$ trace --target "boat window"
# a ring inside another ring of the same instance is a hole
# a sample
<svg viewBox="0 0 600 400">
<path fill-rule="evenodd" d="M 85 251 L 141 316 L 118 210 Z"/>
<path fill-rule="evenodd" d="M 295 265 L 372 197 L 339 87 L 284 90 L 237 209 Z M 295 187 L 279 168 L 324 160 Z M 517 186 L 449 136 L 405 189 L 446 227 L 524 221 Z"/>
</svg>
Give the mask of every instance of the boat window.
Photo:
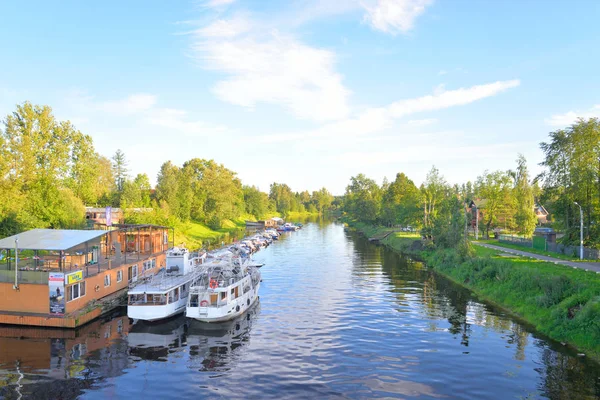
<svg viewBox="0 0 600 400">
<path fill-rule="evenodd" d="M 210 295 L 210 301 L 211 305 L 215 306 L 217 305 L 218 295 L 215 293 Z"/>
<path fill-rule="evenodd" d="M 128 304 L 131 305 L 138 305 L 143 304 L 146 302 L 145 299 L 145 295 L 143 294 L 131 294 L 130 296 L 129 294 L 129 299 Z"/>
<path fill-rule="evenodd" d="M 168 296 L 168 302 L 169 304 L 174 302 L 174 293 L 173 291 L 169 291 Z"/>
<path fill-rule="evenodd" d="M 235 297 L 233 298 L 238 298 L 239 296 L 239 286 L 236 286 L 235 289 Z"/>
<path fill-rule="evenodd" d="M 225 292 L 221 292 L 221 300 L 225 299 L 226 298 L 226 294 L 228 293 Z"/>
<path fill-rule="evenodd" d="M 233 296 L 235 292 L 235 290 L 233 287 L 231 290 L 231 295 Z"/>
<path fill-rule="evenodd" d="M 190 307 L 198 307 L 199 303 L 198 304 L 199 296 L 196 294 L 190 296 Z"/>
<path fill-rule="evenodd" d="M 174 291 L 174 301 L 180 300 L 179 299 L 179 288 L 175 288 Z"/>
</svg>

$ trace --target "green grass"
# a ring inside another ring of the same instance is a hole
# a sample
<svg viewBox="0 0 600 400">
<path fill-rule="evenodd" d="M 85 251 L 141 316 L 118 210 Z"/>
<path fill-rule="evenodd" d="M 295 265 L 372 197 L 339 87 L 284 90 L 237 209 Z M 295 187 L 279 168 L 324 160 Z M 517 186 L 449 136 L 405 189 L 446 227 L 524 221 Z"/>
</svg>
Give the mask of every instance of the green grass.
<svg viewBox="0 0 600 400">
<path fill-rule="evenodd" d="M 495 245 L 501 247 L 528 252 L 535 254 L 542 255 L 559 259 L 568 261 L 581 262 L 589 262 L 592 260 L 581 260 L 578 258 L 563 254 L 540 250 L 531 247 L 515 245 L 516 244 L 502 243 L 497 240 L 491 239 L 489 240 L 481 240 L 477 241 L 477 242 Z"/>
<path fill-rule="evenodd" d="M 216 231 L 203 224 L 192 221 L 178 223 L 175 227 L 175 246 L 184 245 L 189 249 L 193 250 L 209 246 L 211 248 L 220 246 L 222 242 L 230 242 L 232 239 L 242 237 L 245 231 L 245 220 L 243 217 L 235 220 L 226 220 L 222 222 L 222 228 Z"/>
<path fill-rule="evenodd" d="M 320 214 L 317 212 L 310 212 L 307 211 L 303 212 L 288 212 L 287 217 L 286 219 L 289 221 L 295 219 L 299 219 L 313 216 L 317 216 Z"/>
<path fill-rule="evenodd" d="M 555 340 L 568 343 L 593 358 L 600 359 L 600 274 L 525 257 L 503 257 L 503 251 L 474 246 L 472 256 L 462 256 L 455 249 L 436 249 L 430 245 L 423 245 L 417 237 L 400 234 L 389 235 L 383 242 L 395 250 L 416 256 L 425 261 L 428 266 L 455 282 L 468 288 L 482 298 L 506 310 L 533 325 L 540 332 Z M 367 235 L 376 232 L 377 228 L 350 224 Z"/>
</svg>

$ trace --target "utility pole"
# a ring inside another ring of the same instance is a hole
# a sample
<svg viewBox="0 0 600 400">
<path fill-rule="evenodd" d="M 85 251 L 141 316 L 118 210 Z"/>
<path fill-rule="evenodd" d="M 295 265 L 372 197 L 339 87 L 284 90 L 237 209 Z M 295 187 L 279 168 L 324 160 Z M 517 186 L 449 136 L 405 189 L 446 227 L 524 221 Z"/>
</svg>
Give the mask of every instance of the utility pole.
<svg viewBox="0 0 600 400">
<path fill-rule="evenodd" d="M 577 202 L 573 202 L 580 208 L 580 260 L 583 260 L 584 256 L 583 239 L 583 211 L 581 205 L 580 206 Z"/>
<path fill-rule="evenodd" d="M 479 214 L 478 209 L 475 205 L 476 221 L 476 230 L 475 234 L 476 236 L 476 240 L 478 240 L 478 226 Z"/>
<path fill-rule="evenodd" d="M 13 289 L 17 290 L 19 289 L 18 282 L 18 235 L 15 239 L 15 283 L 13 287 Z"/>
</svg>

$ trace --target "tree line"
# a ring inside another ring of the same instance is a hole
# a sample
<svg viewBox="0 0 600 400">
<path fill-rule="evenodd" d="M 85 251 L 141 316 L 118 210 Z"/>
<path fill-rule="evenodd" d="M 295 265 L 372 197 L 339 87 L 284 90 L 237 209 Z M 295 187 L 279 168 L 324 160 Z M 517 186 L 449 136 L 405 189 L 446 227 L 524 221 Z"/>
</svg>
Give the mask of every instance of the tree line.
<svg viewBox="0 0 600 400">
<path fill-rule="evenodd" d="M 485 199 L 485 205 L 479 205 L 481 219 L 478 226 L 485 234 L 489 235 L 490 230 L 501 223 L 503 228 L 525 235 L 531 235 L 537 222 L 534 206 L 537 186 L 530 177 L 524 156 L 519 155 L 515 170 L 505 171 L 486 171 L 473 182 L 450 185 L 436 167 L 432 167 L 423 183 L 418 187 L 405 173 L 398 173 L 392 182 L 384 180 L 381 186 L 373 180 L 361 174 L 351 178 L 344 197 L 342 208 L 349 216 L 363 223 L 379 225 L 410 227 L 421 231 L 422 235 L 434 237 L 436 242 L 446 247 L 456 247 L 465 236 L 475 216 L 475 210 L 470 207 L 473 201 Z"/>
<path fill-rule="evenodd" d="M 128 209 L 148 209 L 125 214 L 131 222 L 147 222 L 173 225 L 179 221 L 198 221 L 216 229 L 220 228 L 225 220 L 249 216 L 259 219 L 277 212 L 285 216 L 292 211 L 324 212 L 334 199 L 325 188 L 314 192 L 293 192 L 287 184 L 273 183 L 268 194 L 253 186 L 243 185 L 235 172 L 212 160 L 193 158 L 180 167 L 169 161 L 163 163 L 158 174 L 156 187 L 152 188 L 148 175 L 144 173 L 131 177 L 125 153 L 119 149 L 109 159 L 95 150 L 92 138 L 78 130 L 68 121 L 57 121 L 49 106 L 34 105 L 26 102 L 16 106 L 16 110 L 4 118 L 0 132 L 0 238 L 33 228 L 68 228 L 80 226 L 85 220 L 85 206 L 103 207 L 110 206 Z"/>
<path fill-rule="evenodd" d="M 450 185 L 435 166 L 430 170 L 424 182 L 418 187 L 403 173 L 398 173 L 392 182 L 384 180 L 381 186 L 373 180 L 361 174 L 351 178 L 343 199 L 343 210 L 354 219 L 369 224 L 411 226 L 421 230 L 424 235 L 432 236 L 451 247 L 460 242 L 476 217 L 470 206 L 473 201 L 479 206 L 480 216 L 479 227 L 488 237 L 492 229 L 496 228 L 530 237 L 534 231 L 538 220 L 533 208 L 541 204 L 549 213 L 549 226 L 566 234 L 561 241 L 566 244 L 578 243 L 579 234 L 579 205 L 584 212 L 585 244 L 589 246 L 600 246 L 600 227 L 597 222 L 600 215 L 600 122 L 596 117 L 587 120 L 581 119 L 569 127 L 551 132 L 548 141 L 539 145 L 545 156 L 541 165 L 545 169 L 536 177 L 530 175 L 525 158 L 519 154 L 514 170 L 485 171 L 473 182 Z"/>
</svg>

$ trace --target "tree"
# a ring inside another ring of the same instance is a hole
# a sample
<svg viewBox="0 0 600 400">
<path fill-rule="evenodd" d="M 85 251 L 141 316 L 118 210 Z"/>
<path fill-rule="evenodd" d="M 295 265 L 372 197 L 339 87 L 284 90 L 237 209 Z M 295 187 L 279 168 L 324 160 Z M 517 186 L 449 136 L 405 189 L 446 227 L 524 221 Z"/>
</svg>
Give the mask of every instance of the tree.
<svg viewBox="0 0 600 400">
<path fill-rule="evenodd" d="M 115 184 L 118 192 L 121 193 L 123 190 L 124 184 L 128 176 L 128 171 L 127 167 L 128 163 L 122 150 L 118 149 L 115 153 L 112 158 L 113 173 L 115 178 Z"/>
<path fill-rule="evenodd" d="M 253 215 L 255 218 L 260 219 L 268 213 L 269 209 L 269 199 L 267 194 L 261 191 L 254 186 L 244 186 L 242 187 L 245 206 L 245 211 L 249 214 Z"/>
<path fill-rule="evenodd" d="M 443 177 L 434 165 L 427 175 L 424 184 L 422 184 L 420 190 L 422 195 L 423 217 L 423 223 L 425 229 L 432 229 L 438 210 L 438 206 L 446 195 L 448 185 Z"/>
<path fill-rule="evenodd" d="M 485 171 L 483 175 L 478 177 L 476 184 L 476 195 L 485 201 L 483 212 L 484 225 L 486 230 L 486 237 L 489 237 L 489 232 L 491 227 L 499 222 L 501 218 L 506 222 L 508 217 L 514 215 L 514 200 L 512 191 L 511 178 L 507 172 L 499 171 L 491 172 Z"/>
<path fill-rule="evenodd" d="M 355 177 L 351 177 L 350 184 L 346 187 L 346 191 L 344 205 L 344 210 L 361 222 L 374 223 L 378 220 L 381 201 L 381 190 L 374 180 L 368 178 L 361 173 Z"/>
<path fill-rule="evenodd" d="M 382 221 L 387 224 L 404 225 L 417 225 L 420 215 L 420 204 L 421 198 L 419 190 L 413 182 L 403 173 L 398 173 L 394 181 L 390 183 L 384 191 L 382 196 L 381 217 Z"/>
<path fill-rule="evenodd" d="M 276 210 L 284 216 L 287 216 L 290 211 L 294 211 L 295 202 L 295 198 L 294 194 L 289 186 L 285 184 L 274 183 L 270 185 L 270 189 L 269 198 L 274 201 Z"/>
<path fill-rule="evenodd" d="M 321 214 L 328 208 L 329 208 L 333 200 L 333 197 L 326 188 L 322 187 L 319 191 L 314 191 L 312 195 L 313 202 L 319 214 Z"/>
<path fill-rule="evenodd" d="M 516 171 L 510 173 L 514 181 L 514 197 L 516 205 L 515 223 L 519 233 L 526 236 L 531 236 L 534 232 L 537 220 L 534 210 L 535 203 L 532 184 L 530 184 L 528 171 L 525 157 L 520 153 L 517 160 L 517 167 Z"/>
</svg>

